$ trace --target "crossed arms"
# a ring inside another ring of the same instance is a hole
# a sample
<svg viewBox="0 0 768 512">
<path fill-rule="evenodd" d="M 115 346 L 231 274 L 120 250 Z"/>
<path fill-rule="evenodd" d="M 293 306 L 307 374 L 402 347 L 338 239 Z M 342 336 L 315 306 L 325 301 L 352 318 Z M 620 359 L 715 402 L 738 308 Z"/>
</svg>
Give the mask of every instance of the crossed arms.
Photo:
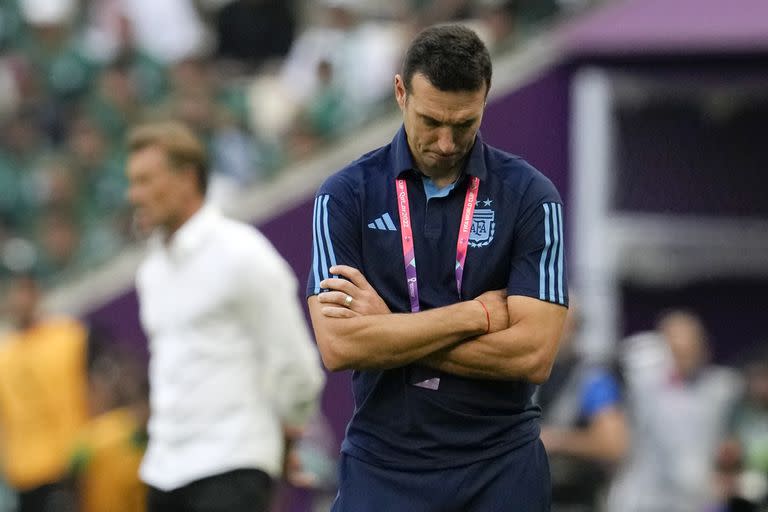
<svg viewBox="0 0 768 512">
<path fill-rule="evenodd" d="M 308 298 L 311 318 L 321 356 L 326 367 L 332 371 L 347 369 L 368 370 L 394 368 L 417 362 L 454 375 L 483 379 L 520 379 L 535 383 L 544 382 L 548 377 L 556 355 L 566 308 L 558 305 L 523 296 L 507 296 L 504 290 L 487 292 L 474 299 L 418 313 L 392 313 L 378 294 L 358 270 L 347 266 L 337 266 L 330 269 L 331 273 L 345 278 L 326 279 L 319 285 L 329 291 Z M 345 305 L 347 294 L 353 298 L 351 304 Z M 488 320 L 483 304 L 488 311 Z"/>
</svg>

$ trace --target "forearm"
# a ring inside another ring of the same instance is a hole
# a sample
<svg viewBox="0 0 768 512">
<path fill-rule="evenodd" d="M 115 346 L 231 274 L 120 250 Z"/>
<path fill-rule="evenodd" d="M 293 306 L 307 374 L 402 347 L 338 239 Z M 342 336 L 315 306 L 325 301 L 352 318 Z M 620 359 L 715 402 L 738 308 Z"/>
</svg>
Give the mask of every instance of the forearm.
<svg viewBox="0 0 768 512">
<path fill-rule="evenodd" d="M 544 382 L 549 376 L 552 364 L 556 355 L 566 309 L 559 306 L 541 303 L 533 299 L 518 297 L 508 297 L 510 323 L 507 328 L 481 336 L 447 348 L 426 357 L 424 363 L 441 371 L 469 378 L 506 380 L 521 379 L 536 383 Z"/>
<path fill-rule="evenodd" d="M 595 436 L 588 430 L 557 430 L 552 434 L 559 438 L 555 448 L 550 449 L 550 454 L 564 455 L 586 459 L 597 460 L 608 462 L 616 459 L 615 450 L 611 448 L 605 439 L 600 439 Z"/>
<path fill-rule="evenodd" d="M 625 455 L 628 443 L 628 435 L 623 413 L 618 410 L 610 410 L 602 413 L 599 418 L 595 419 L 589 427 L 582 429 L 569 429 L 549 428 L 545 427 L 542 431 L 542 438 L 550 454 L 558 454 L 611 463 L 618 462 Z"/>
<path fill-rule="evenodd" d="M 380 314 L 341 319 L 323 317 L 318 300 L 314 297 L 309 299 L 313 325 L 324 363 L 330 370 L 355 369 L 386 369 L 405 365 L 421 359 L 429 354 L 485 332 L 487 325 L 485 311 L 477 301 L 467 301 L 423 312 L 398 314 Z"/>
<path fill-rule="evenodd" d="M 470 378 L 507 380 L 512 379 L 528 379 L 534 376 L 539 365 L 539 358 L 535 336 L 528 336 L 518 328 L 512 327 L 505 330 L 468 340 L 458 345 L 447 348 L 426 356 L 423 361 L 426 365 L 447 373 Z"/>
</svg>

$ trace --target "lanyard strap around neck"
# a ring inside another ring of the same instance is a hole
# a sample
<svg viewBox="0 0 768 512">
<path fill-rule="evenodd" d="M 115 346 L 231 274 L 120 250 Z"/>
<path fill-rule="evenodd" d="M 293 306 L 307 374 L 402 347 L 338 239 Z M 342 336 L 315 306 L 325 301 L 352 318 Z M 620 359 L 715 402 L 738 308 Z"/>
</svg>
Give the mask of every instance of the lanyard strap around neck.
<svg viewBox="0 0 768 512">
<path fill-rule="evenodd" d="M 402 179 L 396 179 L 396 191 L 400 220 L 403 255 L 408 292 L 412 312 L 420 311 L 418 283 L 410 209 L 406 181 Z M 462 288 L 463 274 L 472 222 L 480 181 L 478 177 L 472 177 L 468 187 L 462 209 L 462 216 L 459 230 L 456 250 L 455 271 L 457 288 L 460 298 Z"/>
</svg>

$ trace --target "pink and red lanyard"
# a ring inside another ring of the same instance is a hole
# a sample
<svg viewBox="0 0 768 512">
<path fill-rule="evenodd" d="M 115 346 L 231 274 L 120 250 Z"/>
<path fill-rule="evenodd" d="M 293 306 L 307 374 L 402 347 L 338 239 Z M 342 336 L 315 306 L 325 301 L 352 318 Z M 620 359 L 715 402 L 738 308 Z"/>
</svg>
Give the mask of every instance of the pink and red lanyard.
<svg viewBox="0 0 768 512">
<path fill-rule="evenodd" d="M 418 284 L 416 268 L 416 261 L 406 180 L 398 179 L 396 183 L 396 191 L 399 210 L 402 244 L 407 286 L 410 300 L 411 311 L 416 312 L 420 311 Z M 466 259 L 469 239 L 480 181 L 478 177 L 472 177 L 466 193 L 459 230 L 456 252 L 456 262 L 455 271 L 457 288 L 460 298 L 462 286 L 464 266 Z"/>
</svg>

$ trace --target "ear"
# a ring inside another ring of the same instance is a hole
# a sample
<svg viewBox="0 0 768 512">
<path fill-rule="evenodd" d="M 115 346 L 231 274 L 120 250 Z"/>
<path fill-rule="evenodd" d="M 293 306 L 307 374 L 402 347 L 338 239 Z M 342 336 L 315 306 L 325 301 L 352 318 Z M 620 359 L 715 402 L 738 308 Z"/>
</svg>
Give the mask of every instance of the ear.
<svg viewBox="0 0 768 512">
<path fill-rule="evenodd" d="M 396 99 L 399 106 L 402 111 L 405 107 L 407 93 L 404 81 L 400 74 L 396 74 L 394 80 L 394 90 Z"/>
</svg>

